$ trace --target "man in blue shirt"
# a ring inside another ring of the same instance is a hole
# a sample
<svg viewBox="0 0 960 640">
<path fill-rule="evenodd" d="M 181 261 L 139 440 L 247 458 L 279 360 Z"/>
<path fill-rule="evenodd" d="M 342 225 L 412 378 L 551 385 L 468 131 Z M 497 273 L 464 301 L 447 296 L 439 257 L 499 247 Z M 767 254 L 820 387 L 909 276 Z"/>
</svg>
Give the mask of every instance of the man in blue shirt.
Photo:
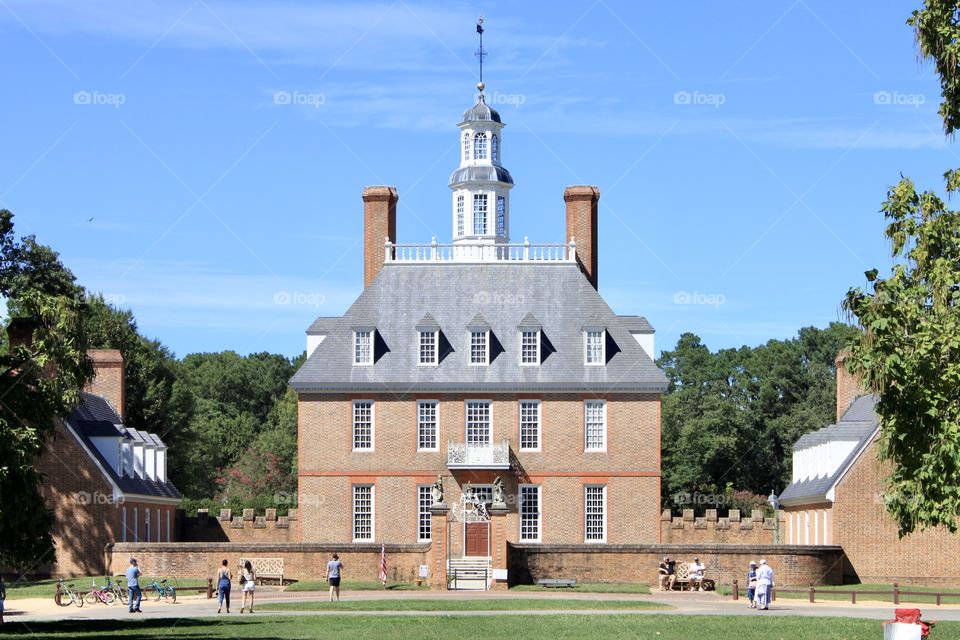
<svg viewBox="0 0 960 640">
<path fill-rule="evenodd" d="M 129 602 L 129 613 L 141 613 L 140 605 L 142 594 L 138 579 L 141 574 L 136 558 L 130 558 L 130 567 L 125 571 Z"/>
</svg>

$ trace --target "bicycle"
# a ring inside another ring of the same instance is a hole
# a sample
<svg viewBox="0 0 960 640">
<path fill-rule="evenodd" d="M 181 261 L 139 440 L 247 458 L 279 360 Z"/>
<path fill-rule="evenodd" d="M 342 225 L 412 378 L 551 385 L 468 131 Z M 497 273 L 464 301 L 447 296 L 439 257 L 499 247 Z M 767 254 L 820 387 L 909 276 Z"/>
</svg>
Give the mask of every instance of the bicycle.
<svg viewBox="0 0 960 640">
<path fill-rule="evenodd" d="M 85 599 L 88 604 L 96 604 L 97 602 L 101 602 L 107 605 L 113 605 L 116 601 L 116 594 L 110 589 L 109 580 L 107 586 L 102 589 L 98 588 L 96 584 L 96 580 L 93 580 L 91 591 L 86 594 Z"/>
<path fill-rule="evenodd" d="M 108 576 L 107 589 L 113 592 L 118 600 L 123 604 L 127 604 L 128 593 L 126 588 L 122 587 L 119 581 L 125 578 L 122 576 L 118 576 L 116 583 Z"/>
<path fill-rule="evenodd" d="M 71 585 L 65 584 L 62 577 L 58 581 L 54 598 L 55 602 L 58 606 L 65 607 L 74 604 L 79 608 L 83 606 L 84 600 L 82 595 Z"/>
<path fill-rule="evenodd" d="M 175 587 L 167 584 L 167 579 L 165 578 L 158 583 L 156 580 L 146 586 L 146 589 L 153 589 L 156 593 L 155 600 L 159 602 L 162 597 L 169 603 L 174 604 L 177 598 Z"/>
</svg>

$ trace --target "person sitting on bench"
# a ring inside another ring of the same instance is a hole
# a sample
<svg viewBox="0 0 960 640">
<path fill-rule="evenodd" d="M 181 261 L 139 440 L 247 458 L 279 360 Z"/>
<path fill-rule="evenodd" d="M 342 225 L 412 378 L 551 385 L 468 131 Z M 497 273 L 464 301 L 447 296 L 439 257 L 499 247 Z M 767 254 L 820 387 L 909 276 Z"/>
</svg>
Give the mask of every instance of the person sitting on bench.
<svg viewBox="0 0 960 640">
<path fill-rule="evenodd" d="M 695 590 L 704 591 L 703 585 L 705 566 L 700 561 L 699 557 L 695 557 L 693 562 L 689 566 L 689 578 L 691 590 Z"/>
<path fill-rule="evenodd" d="M 676 579 L 675 566 L 675 562 L 670 560 L 669 556 L 665 556 L 658 566 L 658 576 L 660 588 L 661 591 L 669 591 L 673 589 Z"/>
</svg>

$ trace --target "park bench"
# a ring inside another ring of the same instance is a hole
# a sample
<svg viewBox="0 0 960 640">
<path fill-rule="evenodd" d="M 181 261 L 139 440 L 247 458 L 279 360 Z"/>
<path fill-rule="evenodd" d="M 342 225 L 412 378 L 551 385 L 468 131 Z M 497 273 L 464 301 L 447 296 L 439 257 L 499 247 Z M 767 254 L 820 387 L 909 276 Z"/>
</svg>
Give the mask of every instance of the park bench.
<svg viewBox="0 0 960 640">
<path fill-rule="evenodd" d="M 546 578 L 536 580 L 536 585 L 548 588 L 572 588 L 576 586 L 576 579 L 570 579 Z"/>
<path fill-rule="evenodd" d="M 263 578 L 277 579 L 281 585 L 283 585 L 284 565 L 284 558 L 240 558 L 240 564 L 241 570 L 247 561 L 250 561 L 252 566 L 258 583 L 262 583 Z"/>
<path fill-rule="evenodd" d="M 676 578 L 674 582 L 674 588 L 682 591 L 690 589 L 689 563 L 683 562 L 677 562 L 675 565 L 675 574 Z M 715 580 L 704 577 L 702 586 L 704 590 L 715 590 Z"/>
</svg>

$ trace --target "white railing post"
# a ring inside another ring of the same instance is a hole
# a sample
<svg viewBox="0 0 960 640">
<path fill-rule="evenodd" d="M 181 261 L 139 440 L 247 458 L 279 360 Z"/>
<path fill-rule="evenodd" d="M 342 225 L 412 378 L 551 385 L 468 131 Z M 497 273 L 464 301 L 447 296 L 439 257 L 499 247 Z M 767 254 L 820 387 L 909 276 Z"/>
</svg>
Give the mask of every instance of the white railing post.
<svg viewBox="0 0 960 640">
<path fill-rule="evenodd" d="M 384 262 L 391 262 L 391 243 L 389 237 L 386 237 L 384 244 Z"/>
<path fill-rule="evenodd" d="M 576 246 L 575 237 L 572 235 L 569 244 L 568 254 L 567 259 L 568 261 L 575 262 L 576 258 Z"/>
<path fill-rule="evenodd" d="M 525 236 L 523 245 L 524 245 L 523 257 L 523 261 L 529 261 L 529 250 L 530 244 L 529 240 L 527 236 Z"/>
<path fill-rule="evenodd" d="M 435 236 L 431 239 L 431 252 L 430 257 L 431 261 L 437 261 L 437 242 Z"/>
</svg>

